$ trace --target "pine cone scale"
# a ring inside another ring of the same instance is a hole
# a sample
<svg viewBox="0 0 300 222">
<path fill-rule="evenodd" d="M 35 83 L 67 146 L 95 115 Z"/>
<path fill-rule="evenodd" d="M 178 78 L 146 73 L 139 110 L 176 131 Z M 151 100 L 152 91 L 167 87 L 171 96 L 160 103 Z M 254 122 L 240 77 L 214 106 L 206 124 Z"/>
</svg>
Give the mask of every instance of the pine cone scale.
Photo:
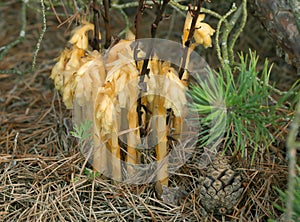
<svg viewBox="0 0 300 222">
<path fill-rule="evenodd" d="M 199 188 L 200 198 L 200 202 L 207 212 L 211 212 L 217 214 L 225 214 L 230 212 L 237 203 L 243 191 L 241 180 L 241 176 L 237 174 L 234 170 L 232 170 L 226 158 L 221 156 L 217 156 L 207 168 L 206 175 L 200 178 L 200 184 Z"/>
</svg>

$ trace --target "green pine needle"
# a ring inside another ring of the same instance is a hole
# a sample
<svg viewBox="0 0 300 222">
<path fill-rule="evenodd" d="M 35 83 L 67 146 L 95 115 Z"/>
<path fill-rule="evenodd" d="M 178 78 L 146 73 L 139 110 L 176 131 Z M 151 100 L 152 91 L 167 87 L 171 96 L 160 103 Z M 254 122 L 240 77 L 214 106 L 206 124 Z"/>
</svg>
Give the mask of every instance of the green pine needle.
<svg viewBox="0 0 300 222">
<path fill-rule="evenodd" d="M 192 84 L 189 93 L 193 101 L 192 110 L 198 112 L 203 129 L 199 135 L 200 145 L 207 147 L 215 147 L 222 142 L 226 149 L 230 149 L 233 153 L 240 151 L 244 157 L 246 149 L 251 148 L 253 153 L 252 160 L 256 152 L 266 148 L 274 139 L 268 128 L 270 125 L 274 128 L 278 127 L 278 120 L 280 117 L 276 112 L 278 107 L 282 107 L 287 98 L 292 92 L 293 88 L 274 104 L 274 101 L 270 99 L 275 88 L 269 85 L 269 81 L 271 70 L 266 59 L 263 70 L 260 73 L 257 69 L 258 56 L 250 51 L 249 55 L 244 56 L 243 54 L 239 54 L 240 64 L 233 70 L 230 66 L 226 66 L 217 73 L 209 69 L 207 78 L 203 80 L 199 78 L 196 84 Z"/>
</svg>

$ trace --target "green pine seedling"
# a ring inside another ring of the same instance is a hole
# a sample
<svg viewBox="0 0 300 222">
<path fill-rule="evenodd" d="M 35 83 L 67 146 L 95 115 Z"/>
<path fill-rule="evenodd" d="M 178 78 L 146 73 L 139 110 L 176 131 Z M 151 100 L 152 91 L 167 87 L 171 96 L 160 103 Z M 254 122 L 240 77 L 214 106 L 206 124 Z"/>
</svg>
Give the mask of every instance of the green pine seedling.
<svg viewBox="0 0 300 222">
<path fill-rule="evenodd" d="M 293 88 L 289 91 L 278 101 L 274 101 L 271 96 L 276 89 L 268 84 L 271 71 L 271 67 L 269 68 L 267 59 L 263 69 L 260 73 L 257 69 L 258 56 L 250 51 L 249 55 L 239 54 L 240 63 L 234 70 L 228 65 L 216 72 L 208 68 L 208 76 L 203 80 L 199 78 L 196 84 L 192 84 L 188 93 L 193 101 L 191 108 L 194 111 L 198 112 L 200 119 L 200 123 L 203 128 L 199 135 L 200 146 L 210 148 L 216 147 L 221 143 L 225 148 L 225 150 L 230 149 L 232 153 L 241 152 L 244 157 L 247 149 L 252 148 L 252 162 L 258 149 L 265 149 L 274 140 L 273 136 L 268 127 L 271 126 L 275 129 L 279 129 L 277 120 L 281 118 L 276 112 L 278 107 L 282 107 L 287 98 L 293 93 Z"/>
</svg>

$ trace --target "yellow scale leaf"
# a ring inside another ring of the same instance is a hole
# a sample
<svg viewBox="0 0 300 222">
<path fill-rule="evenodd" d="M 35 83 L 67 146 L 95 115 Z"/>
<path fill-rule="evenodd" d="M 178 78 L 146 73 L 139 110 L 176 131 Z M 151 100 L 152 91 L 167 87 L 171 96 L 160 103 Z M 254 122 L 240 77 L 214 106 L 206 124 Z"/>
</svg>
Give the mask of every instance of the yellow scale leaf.
<svg viewBox="0 0 300 222">
<path fill-rule="evenodd" d="M 206 23 L 202 22 L 204 20 L 205 16 L 204 14 L 200 14 L 197 19 L 195 27 L 194 38 L 196 43 L 198 44 L 202 44 L 204 47 L 205 48 L 211 47 L 212 46 L 212 42 L 211 37 L 214 33 L 215 31 L 211 26 Z M 192 16 L 190 12 L 187 12 L 186 18 L 183 31 L 183 38 L 182 40 L 184 45 L 188 38 L 189 33 L 193 17 Z"/>
</svg>

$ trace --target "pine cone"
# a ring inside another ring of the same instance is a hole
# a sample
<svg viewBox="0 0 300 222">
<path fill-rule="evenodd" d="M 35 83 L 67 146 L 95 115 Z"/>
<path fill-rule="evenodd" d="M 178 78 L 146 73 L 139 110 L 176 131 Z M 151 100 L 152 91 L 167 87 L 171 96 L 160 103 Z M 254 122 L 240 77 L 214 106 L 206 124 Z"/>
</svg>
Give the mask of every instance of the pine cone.
<svg viewBox="0 0 300 222">
<path fill-rule="evenodd" d="M 230 213 L 236 204 L 240 197 L 243 191 L 241 180 L 241 176 L 231 169 L 231 167 L 227 158 L 223 156 L 216 156 L 213 160 L 211 164 L 209 164 L 206 173 L 205 177 L 200 177 L 200 185 L 199 189 L 200 195 L 200 202 L 207 212 L 224 215 L 222 214 Z"/>
</svg>

